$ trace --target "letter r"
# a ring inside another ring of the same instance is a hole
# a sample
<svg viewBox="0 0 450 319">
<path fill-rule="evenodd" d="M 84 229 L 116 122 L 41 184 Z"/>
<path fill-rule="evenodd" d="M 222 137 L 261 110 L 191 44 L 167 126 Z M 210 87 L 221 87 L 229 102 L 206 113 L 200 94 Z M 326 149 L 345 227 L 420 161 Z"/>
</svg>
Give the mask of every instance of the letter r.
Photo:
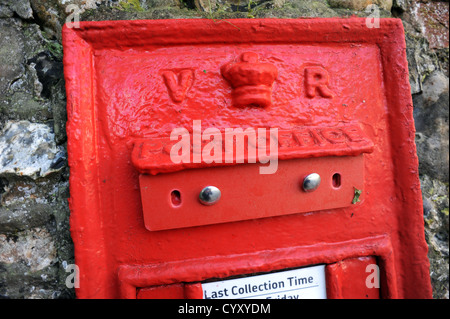
<svg viewBox="0 0 450 319">
<path fill-rule="evenodd" d="M 323 67 L 319 66 L 310 66 L 305 68 L 305 76 L 306 96 L 310 98 L 314 98 L 317 93 L 321 96 L 327 98 L 333 98 L 333 93 L 328 87 L 329 79 L 329 75 L 327 71 Z"/>
</svg>

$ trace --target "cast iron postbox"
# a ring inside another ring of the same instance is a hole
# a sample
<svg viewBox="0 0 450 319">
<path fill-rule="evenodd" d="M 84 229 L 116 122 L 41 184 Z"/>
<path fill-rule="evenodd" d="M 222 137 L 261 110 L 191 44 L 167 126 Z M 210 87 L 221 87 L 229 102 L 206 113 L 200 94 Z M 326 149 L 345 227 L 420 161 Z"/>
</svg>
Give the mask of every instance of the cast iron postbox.
<svg viewBox="0 0 450 319">
<path fill-rule="evenodd" d="M 365 19 L 183 20 L 80 22 L 80 28 L 63 28 L 64 59 L 68 116 L 67 124 L 71 197 L 71 229 L 80 279 L 77 297 L 83 298 L 431 298 L 427 249 L 424 237 L 421 198 L 403 28 L 400 19 L 382 19 L 379 29 L 367 27 Z"/>
</svg>

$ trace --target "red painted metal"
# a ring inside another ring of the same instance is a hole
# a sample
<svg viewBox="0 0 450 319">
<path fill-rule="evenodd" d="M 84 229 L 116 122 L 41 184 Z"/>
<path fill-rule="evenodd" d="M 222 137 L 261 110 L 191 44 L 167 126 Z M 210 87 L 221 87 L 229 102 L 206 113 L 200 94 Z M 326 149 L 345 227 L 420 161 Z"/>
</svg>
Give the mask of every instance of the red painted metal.
<svg viewBox="0 0 450 319">
<path fill-rule="evenodd" d="M 185 299 L 184 284 L 173 284 L 171 285 L 166 285 L 150 287 L 146 288 L 142 288 L 137 291 L 136 299 Z"/>
<path fill-rule="evenodd" d="M 327 287 L 327 298 L 338 299 L 380 299 L 380 283 L 379 270 L 376 258 L 372 256 L 367 257 L 362 257 L 346 259 L 338 262 L 327 265 L 326 269 Z"/>
<path fill-rule="evenodd" d="M 230 20 L 226 23 L 209 20 L 182 20 L 81 22 L 78 29 L 63 28 L 64 59 L 68 117 L 67 124 L 71 196 L 71 230 L 75 248 L 75 259 L 80 271 L 79 298 L 119 298 L 174 297 L 195 298 L 201 295 L 201 281 L 321 264 L 327 264 L 330 297 L 360 297 L 366 277 L 360 266 L 375 261 L 380 268 L 380 298 L 431 298 L 429 266 L 423 228 L 422 204 L 414 139 L 414 127 L 403 29 L 400 19 L 381 19 L 380 28 L 368 28 L 363 18 L 342 19 Z M 184 128 L 191 136 L 195 129 L 195 121 L 200 121 L 203 128 L 215 128 L 222 134 L 229 128 L 278 128 L 278 169 L 274 174 L 258 175 L 259 157 L 251 158 L 249 150 L 231 163 L 209 163 L 194 161 L 199 152 L 194 142 L 189 152 L 189 161 L 174 163 L 168 155 L 175 142 L 169 138 L 175 128 Z M 193 198 L 207 184 L 221 183 L 223 197 L 214 206 L 204 207 Z M 305 194 L 300 187 L 303 177 L 315 169 L 325 176 L 316 192 Z M 331 270 L 348 264 L 351 271 L 343 275 Z M 175 186 L 181 197 L 169 196 Z"/>
<path fill-rule="evenodd" d="M 144 174 L 140 176 L 140 185 L 145 227 L 149 230 L 158 230 L 178 228 L 252 219 L 346 207 L 351 206 L 355 193 L 355 188 L 363 191 L 364 181 L 364 160 L 362 155 L 347 157 L 326 157 L 279 161 L 277 173 L 264 175 L 259 173 L 258 165 L 241 165 L 185 170 L 175 174 L 159 174 L 155 176 Z M 202 189 L 209 185 L 213 185 L 221 189 L 221 200 L 213 206 L 203 206 L 198 200 L 198 195 Z M 317 190 L 313 192 L 303 192 L 301 181 L 313 171 L 319 174 L 322 180 Z M 336 173 L 340 175 L 342 180 L 339 186 L 333 186 L 333 177 Z M 179 199 L 174 203 L 170 195 L 175 191 L 179 192 Z M 252 181 L 244 184 L 243 181 Z"/>
</svg>

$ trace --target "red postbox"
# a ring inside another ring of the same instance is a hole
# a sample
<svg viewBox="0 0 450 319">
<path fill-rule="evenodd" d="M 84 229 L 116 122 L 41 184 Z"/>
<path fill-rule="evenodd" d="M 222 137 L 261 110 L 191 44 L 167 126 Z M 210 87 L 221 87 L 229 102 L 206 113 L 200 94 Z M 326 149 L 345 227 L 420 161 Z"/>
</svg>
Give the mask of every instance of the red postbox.
<svg viewBox="0 0 450 319">
<path fill-rule="evenodd" d="M 431 298 L 427 248 L 424 238 L 421 198 L 403 28 L 400 19 L 382 19 L 379 28 L 368 27 L 364 18 L 346 19 L 278 19 L 118 21 L 80 22 L 80 28 L 63 28 L 64 59 L 68 116 L 67 124 L 71 198 L 71 229 L 80 279 L 77 297 L 85 298 Z"/>
</svg>

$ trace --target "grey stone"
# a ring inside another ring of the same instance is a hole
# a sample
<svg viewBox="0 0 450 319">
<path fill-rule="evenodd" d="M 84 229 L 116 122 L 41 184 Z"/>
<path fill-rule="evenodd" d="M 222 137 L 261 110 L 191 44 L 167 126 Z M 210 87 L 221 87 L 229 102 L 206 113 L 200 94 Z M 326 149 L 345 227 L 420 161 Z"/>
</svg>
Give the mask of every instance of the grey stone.
<svg viewBox="0 0 450 319">
<path fill-rule="evenodd" d="M 0 4 L 0 18 L 9 18 L 13 17 L 14 13 L 6 4 Z"/>
<path fill-rule="evenodd" d="M 9 7 L 10 10 L 14 12 L 19 16 L 24 19 L 32 19 L 33 17 L 33 13 L 30 5 L 30 1 L 28 0 L 2 0 L 5 2 L 2 4 L 7 6 L 5 7 Z"/>
<path fill-rule="evenodd" d="M 437 102 L 442 94 L 448 93 L 449 89 L 449 78 L 441 72 L 437 71 L 431 74 L 425 81 L 423 84 L 423 92 L 422 94 L 423 98 L 423 102 L 428 106 L 433 104 Z"/>
<path fill-rule="evenodd" d="M 418 34 L 411 30 L 411 26 L 407 22 L 403 21 L 405 27 L 406 51 L 408 63 L 411 91 L 412 94 L 422 93 L 422 85 L 424 78 L 436 70 L 439 70 L 439 62 L 436 55 L 429 50 L 428 42 Z"/>
<path fill-rule="evenodd" d="M 446 20 L 448 20 L 448 3 L 436 1 L 405 1 L 405 6 L 396 14 L 402 21 L 405 29 L 411 89 L 412 94 L 420 93 L 422 89 L 421 84 L 427 76 L 436 70 L 442 70 L 448 74 L 448 22 L 443 22 L 442 16 L 446 16 Z M 435 5 L 442 9 L 436 10 L 428 8 Z"/>
<path fill-rule="evenodd" d="M 340 15 L 329 6 L 326 0 L 319 0 L 317 1 L 288 1 L 284 3 L 281 7 L 276 6 L 271 10 L 264 10 L 258 11 L 256 15 L 258 18 L 265 17 L 280 17 L 287 18 L 310 17 L 336 17 Z"/>
<path fill-rule="evenodd" d="M 3 100 L 0 106 L 0 110 L 3 116 L 11 120 L 20 120 L 41 121 L 46 121 L 51 119 L 52 115 L 51 106 L 49 102 L 34 97 L 30 94 L 19 90 L 11 94 L 7 99 Z"/>
<path fill-rule="evenodd" d="M 41 27 L 51 38 L 56 38 L 61 41 L 61 29 L 67 14 L 65 12 L 65 8 L 59 1 L 55 0 L 30 0 L 30 3 L 35 16 L 35 19 L 39 19 L 41 22 Z M 69 5 L 69 2 L 66 3 Z"/>
<path fill-rule="evenodd" d="M 48 204 L 44 204 L 29 202 L 28 203 L 16 205 L 12 205 L 8 207 L 0 207 L 0 233 L 7 234 L 13 233 L 24 230 L 43 225 L 49 222 L 52 217 L 51 213 L 53 208 Z"/>
<path fill-rule="evenodd" d="M 46 176 L 53 172 L 59 171 L 61 167 L 55 168 L 55 164 L 61 157 L 65 157 L 65 151 L 61 146 L 57 146 L 54 140 L 54 135 L 48 126 L 44 124 L 31 123 L 27 121 L 22 121 L 18 122 L 8 122 L 3 130 L 0 134 L 0 177 L 9 175 L 22 176 L 27 176 L 35 179 Z"/>
<path fill-rule="evenodd" d="M 419 171 L 423 174 L 429 175 L 432 179 L 437 179 L 443 182 L 448 182 L 449 176 L 449 96 L 448 97 L 449 88 L 448 83 L 449 79 L 438 70 L 428 77 L 423 84 L 423 93 L 413 97 L 414 109 L 414 115 L 416 130 L 416 138 L 417 152 L 419 159 Z"/>
<path fill-rule="evenodd" d="M 0 22 L 0 94 L 4 94 L 11 84 L 15 81 L 19 79 L 24 70 L 23 62 L 25 57 L 23 50 L 23 37 L 20 31 L 20 24 L 14 20 L 8 19 L 1 19 Z"/>
<path fill-rule="evenodd" d="M 47 121 L 53 118 L 50 92 L 55 83 L 61 80 L 63 74 L 62 69 L 62 62 L 52 55 L 50 42 L 43 37 L 37 25 L 24 23 L 16 19 L 0 19 L 0 33 L 6 36 L 0 38 L 1 45 L 0 50 L 0 89 L 0 123 L 9 120 Z"/>
<path fill-rule="evenodd" d="M 73 22 L 73 17 L 83 15 L 88 16 L 95 13 L 98 9 L 102 12 L 117 11 L 127 14 L 144 11 L 155 8 L 176 7 L 181 6 L 181 0 L 139 0 L 137 6 L 135 5 L 136 1 L 120 0 L 30 0 L 31 6 L 36 15 L 42 22 L 42 27 L 51 37 L 61 41 L 62 38 L 61 31 L 62 26 L 67 22 Z M 80 20 L 84 20 L 82 17 Z"/>
<path fill-rule="evenodd" d="M 54 266 L 49 266 L 41 270 L 34 271 L 30 271 L 30 267 L 23 262 L 9 264 L 0 262 L 0 299 L 8 298 L 11 299 L 50 299 L 59 298 L 62 293 L 58 286 L 58 269 Z M 13 240 L 17 240 L 18 236 L 9 239 Z"/>
<path fill-rule="evenodd" d="M 59 145 L 65 142 L 67 138 L 66 131 L 67 111 L 66 106 L 65 83 L 63 77 L 55 84 L 50 87 L 50 99 L 52 107 L 53 123 L 53 129 L 55 136 L 55 142 Z"/>
<path fill-rule="evenodd" d="M 212 12 L 216 7 L 217 3 L 216 0 L 194 0 L 196 8 L 202 11 L 208 12 Z"/>
<path fill-rule="evenodd" d="M 141 0 L 141 6 L 145 9 L 147 10 L 151 8 L 162 7 L 169 7 L 174 6 L 179 7 L 182 5 L 183 1 L 181 0 Z"/>
<path fill-rule="evenodd" d="M 394 0 L 393 3 L 393 8 L 397 8 L 403 11 L 406 11 L 409 5 L 408 0 Z"/>
<path fill-rule="evenodd" d="M 57 252 L 54 239 L 48 230 L 44 228 L 37 228 L 21 232 L 17 232 L 13 235 L 8 235 L 0 234 L 0 298 L 48 298 L 57 297 L 60 293 L 58 286 L 59 277 L 57 263 Z"/>
<path fill-rule="evenodd" d="M 64 265 L 73 264 L 73 244 L 70 237 L 69 212 L 67 199 L 69 196 L 68 169 L 65 165 L 61 172 L 36 180 L 20 178 L 14 178 L 10 180 L 0 178 L 0 235 L 0 270 L 0 298 L 74 298 L 74 290 L 65 287 L 65 280 L 68 274 L 64 269 Z"/>
<path fill-rule="evenodd" d="M 447 47 L 448 48 L 438 49 L 433 52 L 435 52 L 438 59 L 438 63 L 440 68 L 444 74 L 448 77 L 450 76 L 449 69 L 449 48 Z"/>
<path fill-rule="evenodd" d="M 99 6 L 99 8 L 95 10 L 87 10 L 81 14 L 81 21 L 117 20 L 125 20 L 148 19 L 172 19 L 195 18 L 202 18 L 202 13 L 197 10 L 190 10 L 186 8 L 178 8 L 177 6 L 167 7 L 157 7 L 144 11 L 139 11 L 131 10 L 127 11 L 109 7 Z"/>
<path fill-rule="evenodd" d="M 393 4 L 393 0 L 374 0 L 370 1 L 364 0 L 328 0 L 329 3 L 331 7 L 338 7 L 350 9 L 352 10 L 363 11 L 371 4 L 375 4 L 376 5 L 382 9 L 389 11 L 391 10 Z"/>
<path fill-rule="evenodd" d="M 425 236 L 429 247 L 428 255 L 430 262 L 430 275 L 433 288 L 433 298 L 440 299 L 449 299 L 449 188 L 448 184 L 432 179 L 425 174 L 420 177 L 424 207 Z"/>
<path fill-rule="evenodd" d="M 0 234 L 0 263 L 8 264 L 21 263 L 26 265 L 30 271 L 39 271 L 51 265 L 56 262 L 56 249 L 51 234 L 44 228 L 35 228 L 35 229 L 22 232 L 20 236 L 12 237 L 2 234 Z"/>
<path fill-rule="evenodd" d="M 69 194 L 64 191 L 68 188 L 68 182 L 59 182 L 59 177 L 55 176 L 54 178 L 40 179 L 36 181 L 29 179 L 15 179 L 8 181 L 3 178 L 0 193 L 0 233 L 7 234 L 13 234 L 19 231 L 45 226 L 55 219 L 55 215 L 62 213 L 67 217 L 67 210 L 65 206 L 60 204 L 65 201 Z M 55 226 L 60 229 L 64 228 L 63 224 Z M 63 165 L 66 165 L 64 160 Z"/>
</svg>

